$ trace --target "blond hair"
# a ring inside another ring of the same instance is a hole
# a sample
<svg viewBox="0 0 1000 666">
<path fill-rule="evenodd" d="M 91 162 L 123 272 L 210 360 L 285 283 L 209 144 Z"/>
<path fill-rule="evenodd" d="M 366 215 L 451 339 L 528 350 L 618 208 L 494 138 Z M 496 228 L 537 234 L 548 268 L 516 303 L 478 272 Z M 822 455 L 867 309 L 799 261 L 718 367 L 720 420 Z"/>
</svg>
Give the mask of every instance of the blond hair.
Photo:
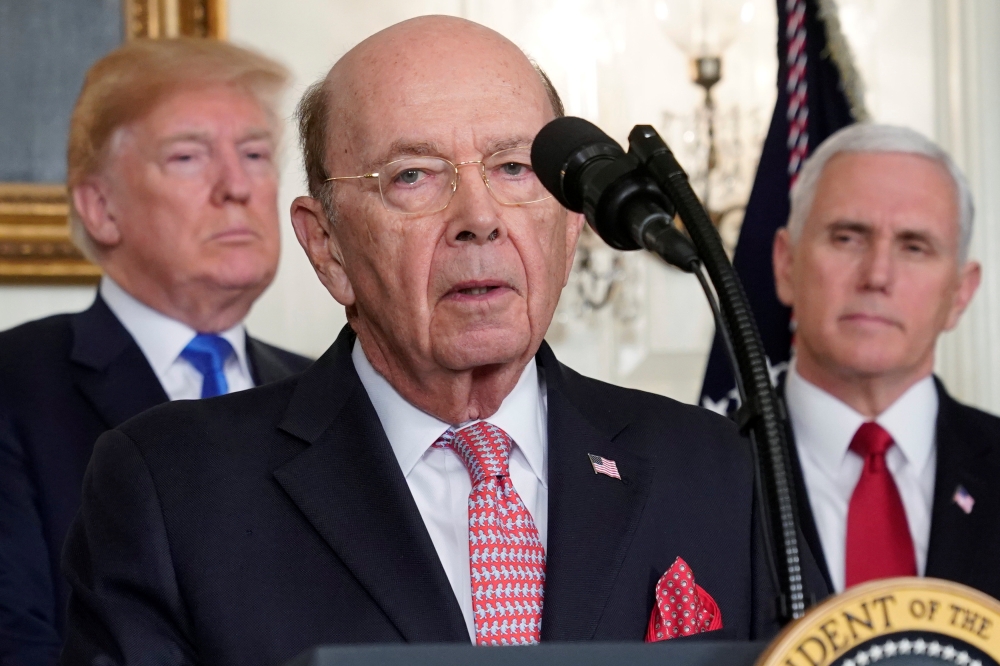
<svg viewBox="0 0 1000 666">
<path fill-rule="evenodd" d="M 210 39 L 178 38 L 157 40 L 141 39 L 128 42 L 96 62 L 88 71 L 71 117 L 67 155 L 67 185 L 70 191 L 102 168 L 113 137 L 118 129 L 143 118 L 168 96 L 185 89 L 209 85 L 231 85 L 243 88 L 257 101 L 274 125 L 277 134 L 281 126 L 278 108 L 280 96 L 289 80 L 288 70 L 281 64 L 253 51 L 224 42 Z M 89 235 L 70 196 L 69 225 L 74 244 L 92 261 L 98 256 L 98 245 Z"/>
</svg>

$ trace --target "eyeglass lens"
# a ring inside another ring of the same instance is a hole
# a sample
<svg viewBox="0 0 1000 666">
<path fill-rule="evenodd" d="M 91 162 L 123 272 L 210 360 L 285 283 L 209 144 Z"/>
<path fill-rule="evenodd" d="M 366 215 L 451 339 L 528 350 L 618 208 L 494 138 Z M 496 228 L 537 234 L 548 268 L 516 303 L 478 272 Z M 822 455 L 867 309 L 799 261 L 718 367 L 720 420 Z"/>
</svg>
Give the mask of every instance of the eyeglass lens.
<svg viewBox="0 0 1000 666">
<path fill-rule="evenodd" d="M 456 167 L 445 159 L 436 157 L 409 157 L 389 163 L 379 172 L 379 183 L 384 204 L 390 210 L 405 213 L 427 213 L 442 210 L 448 205 L 457 187 Z M 494 198 L 500 203 L 512 205 L 530 203 L 548 198 L 548 194 L 531 168 L 530 157 L 530 148 L 516 148 L 496 153 L 488 157 L 481 163 L 470 163 L 462 166 L 477 166 Z"/>
</svg>

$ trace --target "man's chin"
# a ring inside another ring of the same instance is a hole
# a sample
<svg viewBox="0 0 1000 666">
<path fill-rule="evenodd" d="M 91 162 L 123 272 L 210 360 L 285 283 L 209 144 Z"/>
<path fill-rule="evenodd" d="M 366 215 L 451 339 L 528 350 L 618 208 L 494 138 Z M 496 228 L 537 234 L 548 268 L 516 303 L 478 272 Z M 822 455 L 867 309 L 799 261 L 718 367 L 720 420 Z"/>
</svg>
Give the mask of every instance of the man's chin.
<svg viewBox="0 0 1000 666">
<path fill-rule="evenodd" d="M 843 350 L 840 360 L 837 364 L 844 374 L 859 380 L 875 379 L 897 374 L 912 365 L 909 359 L 903 358 L 899 353 L 887 353 L 885 348 L 871 348 L 864 346 L 850 350 Z"/>
<path fill-rule="evenodd" d="M 488 366 L 502 366 L 523 361 L 529 354 L 530 334 L 507 330 L 498 331 L 477 331 L 451 336 L 434 344 L 434 354 L 439 364 L 453 371 L 465 371 Z"/>
<path fill-rule="evenodd" d="M 216 270 L 207 271 L 204 282 L 215 286 L 224 291 L 253 291 L 262 292 L 272 281 L 276 273 L 276 268 L 259 263 L 248 262 L 241 264 L 237 263 L 215 266 Z"/>
</svg>

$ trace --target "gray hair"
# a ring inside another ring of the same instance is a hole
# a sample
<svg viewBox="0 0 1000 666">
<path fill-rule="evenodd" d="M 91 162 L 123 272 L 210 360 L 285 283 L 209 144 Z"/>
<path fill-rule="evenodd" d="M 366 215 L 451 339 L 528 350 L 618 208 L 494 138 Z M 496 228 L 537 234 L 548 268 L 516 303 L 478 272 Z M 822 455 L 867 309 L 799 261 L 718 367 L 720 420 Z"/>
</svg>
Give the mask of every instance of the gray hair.
<svg viewBox="0 0 1000 666">
<path fill-rule="evenodd" d="M 967 259 L 972 232 L 974 209 L 972 194 L 965 177 L 948 154 L 933 142 L 914 130 L 896 126 L 867 123 L 856 123 L 839 130 L 822 143 L 805 162 L 791 191 L 791 208 L 787 226 L 792 242 L 796 242 L 801 233 L 811 209 L 821 175 L 828 161 L 839 153 L 901 153 L 917 155 L 933 160 L 946 169 L 954 184 L 959 211 L 959 245 L 958 254 L 959 264 L 964 264 Z"/>
</svg>

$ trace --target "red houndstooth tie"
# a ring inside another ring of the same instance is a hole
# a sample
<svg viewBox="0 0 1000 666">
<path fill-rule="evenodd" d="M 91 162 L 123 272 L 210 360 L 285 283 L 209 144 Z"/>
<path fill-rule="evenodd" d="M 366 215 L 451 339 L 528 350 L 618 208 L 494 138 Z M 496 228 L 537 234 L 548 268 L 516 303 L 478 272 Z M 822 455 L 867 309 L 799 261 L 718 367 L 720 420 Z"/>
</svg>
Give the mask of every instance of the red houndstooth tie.
<svg viewBox="0 0 1000 666">
<path fill-rule="evenodd" d="M 469 544 L 473 607 L 476 630 L 476 643 L 480 645 L 510 645 L 539 643 L 545 573 L 545 553 L 533 520 L 509 478 L 508 458 L 513 441 L 503 430 L 485 422 L 478 422 L 466 428 L 447 431 L 434 445 L 452 448 L 465 463 L 473 485 L 469 497 Z"/>
</svg>

